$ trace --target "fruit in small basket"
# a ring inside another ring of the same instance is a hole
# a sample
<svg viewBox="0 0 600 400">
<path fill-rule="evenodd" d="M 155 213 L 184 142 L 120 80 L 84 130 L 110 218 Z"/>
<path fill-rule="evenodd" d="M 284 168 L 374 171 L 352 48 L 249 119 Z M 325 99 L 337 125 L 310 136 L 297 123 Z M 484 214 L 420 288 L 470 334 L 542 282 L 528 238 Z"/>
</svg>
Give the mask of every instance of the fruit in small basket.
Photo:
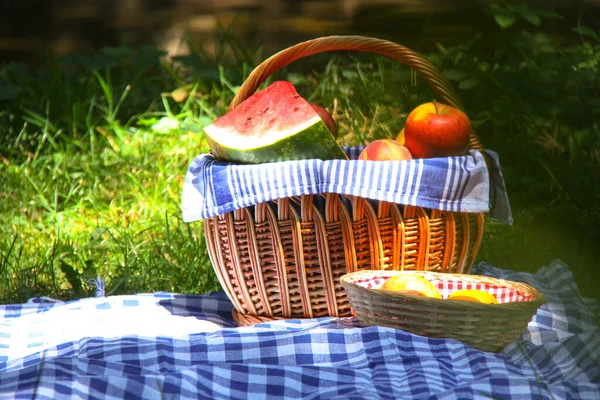
<svg viewBox="0 0 600 400">
<path fill-rule="evenodd" d="M 425 158 L 455 156 L 461 156 L 466 153 L 471 132 L 471 122 L 465 113 L 458 109 L 448 105 L 433 101 L 419 106 L 412 111 L 408 116 L 405 123 L 404 132 L 405 145 L 410 151 L 414 158 Z"/>
<path fill-rule="evenodd" d="M 482 290 L 474 289 L 466 289 L 464 290 L 459 290 L 452 293 L 448 298 L 450 300 L 461 300 L 477 302 L 487 304 L 500 304 L 496 297 L 492 294 L 488 292 Z"/>
<path fill-rule="evenodd" d="M 333 136 L 325 123 L 311 104 L 299 95 L 293 85 L 286 81 L 277 81 L 266 88 L 252 95 L 233 109 L 204 128 L 206 139 L 212 153 L 218 159 L 238 163 L 254 164 L 290 160 L 310 159 L 314 158 L 323 160 L 348 158 Z"/>
<path fill-rule="evenodd" d="M 327 110 L 320 106 L 316 104 L 310 103 L 313 108 L 319 115 L 328 128 L 332 135 L 337 139 L 338 134 L 338 130 L 337 125 L 331 114 Z"/>
<path fill-rule="evenodd" d="M 410 152 L 407 148 L 396 141 L 391 139 L 379 139 L 381 140 L 376 140 L 368 144 L 363 150 L 359 156 L 359 160 L 385 161 L 400 160 L 409 160 L 413 158 Z"/>
<path fill-rule="evenodd" d="M 398 290 L 397 292 L 404 294 L 408 294 L 410 295 L 423 297 L 427 297 L 425 294 L 416 290 L 412 290 L 406 289 L 404 290 Z"/>
<path fill-rule="evenodd" d="M 437 288 L 430 282 L 422 276 L 414 274 L 399 274 L 401 275 L 396 275 L 389 278 L 384 282 L 380 289 L 392 291 L 405 291 L 411 294 L 419 293 L 419 295 L 429 297 L 441 299 L 441 294 Z"/>
</svg>

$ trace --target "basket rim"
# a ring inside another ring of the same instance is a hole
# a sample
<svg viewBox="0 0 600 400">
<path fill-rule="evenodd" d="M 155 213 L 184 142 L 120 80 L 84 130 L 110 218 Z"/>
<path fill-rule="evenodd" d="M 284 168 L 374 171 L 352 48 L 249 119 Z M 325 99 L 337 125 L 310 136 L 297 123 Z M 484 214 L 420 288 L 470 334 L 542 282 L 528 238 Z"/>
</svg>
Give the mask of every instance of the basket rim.
<svg viewBox="0 0 600 400">
<path fill-rule="evenodd" d="M 528 284 L 523 282 L 514 281 L 482 275 L 445 273 L 430 271 L 421 271 L 405 270 L 401 271 L 387 270 L 365 270 L 345 274 L 340 277 L 340 281 L 347 291 L 353 291 L 360 292 L 364 295 L 375 297 L 379 297 L 383 300 L 405 299 L 414 302 L 418 302 L 424 305 L 432 305 L 481 311 L 490 310 L 498 311 L 503 309 L 507 311 L 535 307 L 536 311 L 543 304 L 547 303 L 547 299 L 543 292 Z M 441 280 L 446 280 L 457 279 L 471 283 L 484 280 L 490 283 L 506 287 L 518 286 L 529 291 L 533 298 L 531 300 L 506 302 L 497 304 L 487 304 L 463 300 L 450 300 L 414 295 L 409 293 L 367 288 L 351 282 L 358 277 L 363 278 L 375 278 L 382 275 L 399 275 L 403 274 L 413 274 L 431 277 Z"/>
</svg>

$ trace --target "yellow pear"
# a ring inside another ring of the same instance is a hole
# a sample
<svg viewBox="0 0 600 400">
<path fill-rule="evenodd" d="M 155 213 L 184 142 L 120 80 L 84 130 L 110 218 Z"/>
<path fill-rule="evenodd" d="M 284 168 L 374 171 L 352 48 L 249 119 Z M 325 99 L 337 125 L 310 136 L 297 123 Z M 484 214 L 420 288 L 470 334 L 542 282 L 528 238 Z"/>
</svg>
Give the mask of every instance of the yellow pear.
<svg viewBox="0 0 600 400">
<path fill-rule="evenodd" d="M 398 135 L 397 136 L 395 140 L 401 144 L 402 145 L 406 144 L 405 143 L 404 131 L 405 131 L 403 127 L 402 129 Z"/>
<path fill-rule="evenodd" d="M 381 288 L 382 290 L 397 291 L 415 291 L 421 293 L 423 296 L 442 299 L 441 295 L 438 289 L 430 282 L 422 276 L 410 273 L 412 274 L 406 274 L 396 275 L 386 280 Z"/>
<path fill-rule="evenodd" d="M 498 304 L 499 302 L 496 297 L 492 294 L 488 292 L 482 290 L 472 289 L 467 289 L 465 290 L 459 290 L 452 293 L 448 298 L 450 300 L 461 300 L 477 302 L 487 304 Z"/>
</svg>

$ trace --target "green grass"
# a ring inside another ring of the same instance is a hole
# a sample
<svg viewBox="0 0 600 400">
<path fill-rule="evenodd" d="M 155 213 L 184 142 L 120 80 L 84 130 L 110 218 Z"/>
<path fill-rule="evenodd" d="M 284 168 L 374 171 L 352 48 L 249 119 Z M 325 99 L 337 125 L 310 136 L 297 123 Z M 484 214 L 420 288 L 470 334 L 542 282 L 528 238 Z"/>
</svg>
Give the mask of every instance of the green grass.
<svg viewBox="0 0 600 400">
<path fill-rule="evenodd" d="M 202 224 L 183 224 L 179 207 L 181 186 L 187 165 L 195 154 L 204 151 L 201 137 L 192 133 L 161 134 L 151 130 L 125 130 L 117 136 L 115 124 L 113 130 L 104 132 L 111 141 L 96 138 L 102 145 L 92 151 L 89 144 L 71 143 L 49 153 L 17 163 L 2 164 L 0 171 L 3 177 L 3 196 L 0 206 L 2 244 L 0 300 L 4 302 L 20 301 L 35 295 L 47 295 L 59 298 L 68 298 L 84 295 L 90 289 L 85 281 L 98 275 L 108 278 L 108 293 L 123 293 L 164 290 L 190 293 L 216 289 L 216 281 L 207 266 L 208 261 L 201 235 Z"/>
<path fill-rule="evenodd" d="M 94 290 L 90 280 L 98 276 L 107 278 L 107 294 L 159 291 L 163 290 L 190 293 L 217 290 L 218 284 L 210 265 L 203 240 L 201 223 L 183 224 L 179 203 L 183 177 L 191 158 L 207 150 L 200 134 L 178 130 L 180 123 L 194 113 L 201 121 L 213 120 L 200 110 L 205 106 L 205 100 L 175 105 L 177 110 L 174 115 L 162 90 L 174 89 L 179 78 L 169 65 L 158 63 L 158 54 L 146 65 L 131 71 L 131 60 L 114 57 L 115 66 L 70 69 L 70 64 L 53 67 L 49 73 L 53 79 L 43 81 L 17 66 L 11 66 L 2 71 L 20 91 L 0 114 L 3 125 L 6 152 L 0 165 L 0 303 L 22 302 L 31 297 L 42 295 L 68 299 L 89 295 Z M 216 105 L 207 111 L 219 112 Z"/>
<path fill-rule="evenodd" d="M 223 113 L 253 64 L 242 54 L 230 62 L 192 55 L 167 64 L 154 49 L 109 48 L 92 56 L 74 55 L 43 71 L 31 71 L 12 64 L 0 72 L 0 185 L 0 303 L 18 303 L 39 295 L 70 299 L 92 295 L 95 276 L 107 278 L 107 294 L 165 291 L 185 293 L 202 293 L 220 289 L 206 252 L 201 222 L 185 223 L 181 220 L 180 200 L 183 178 L 191 159 L 207 150 L 201 134 L 186 124 L 191 119 L 204 125 Z M 511 228 L 489 221 L 479 258 L 499 267 L 532 272 L 558 258 L 569 264 L 584 295 L 598 298 L 598 209 L 593 200 L 600 190 L 581 191 L 591 181 L 581 178 L 573 184 L 569 177 L 591 175 L 597 166 L 593 145 L 598 129 L 596 117 L 570 119 L 564 110 L 580 98 L 588 104 L 598 101 L 597 82 L 589 83 L 598 69 L 597 64 L 581 67 L 587 75 L 574 87 L 575 95 L 551 107 L 539 107 L 536 93 L 517 90 L 531 79 L 545 79 L 544 62 L 564 63 L 561 68 L 595 59 L 600 52 L 598 45 L 554 54 L 514 51 L 508 58 L 522 70 L 515 69 L 503 51 L 500 55 L 479 53 L 475 42 L 427 56 L 452 78 L 485 145 L 500 152 L 516 222 Z M 341 144 L 357 144 L 384 137 L 396 137 L 409 110 L 435 96 L 421 81 L 411 83 L 411 72 L 396 62 L 371 55 L 315 56 L 315 61 L 285 68 L 270 79 L 289 79 L 307 99 L 333 110 L 341 132 Z M 548 130 L 555 141 L 568 143 L 562 155 L 551 154 L 536 141 L 540 129 Z M 504 57 L 503 67 L 494 67 L 494 57 Z M 534 82 L 543 88 L 548 82 Z M 522 64 L 525 56 L 532 64 Z M 511 84 L 498 85 L 504 79 Z"/>
</svg>

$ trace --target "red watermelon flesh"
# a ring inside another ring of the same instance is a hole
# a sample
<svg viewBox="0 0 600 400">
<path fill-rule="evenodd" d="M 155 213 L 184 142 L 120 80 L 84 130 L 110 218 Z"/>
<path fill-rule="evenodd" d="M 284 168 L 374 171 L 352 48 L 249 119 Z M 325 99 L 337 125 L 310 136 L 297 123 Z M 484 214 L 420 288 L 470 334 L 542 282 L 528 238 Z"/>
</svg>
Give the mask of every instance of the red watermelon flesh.
<svg viewBox="0 0 600 400">
<path fill-rule="evenodd" d="M 346 155 L 336 142 L 325 123 L 310 103 L 300 96 L 292 84 L 286 81 L 277 81 L 248 98 L 237 107 L 216 120 L 210 125 L 204 128 L 209 146 L 216 158 L 232 162 L 249 163 L 257 163 L 314 158 L 327 159 L 347 159 Z"/>
</svg>

